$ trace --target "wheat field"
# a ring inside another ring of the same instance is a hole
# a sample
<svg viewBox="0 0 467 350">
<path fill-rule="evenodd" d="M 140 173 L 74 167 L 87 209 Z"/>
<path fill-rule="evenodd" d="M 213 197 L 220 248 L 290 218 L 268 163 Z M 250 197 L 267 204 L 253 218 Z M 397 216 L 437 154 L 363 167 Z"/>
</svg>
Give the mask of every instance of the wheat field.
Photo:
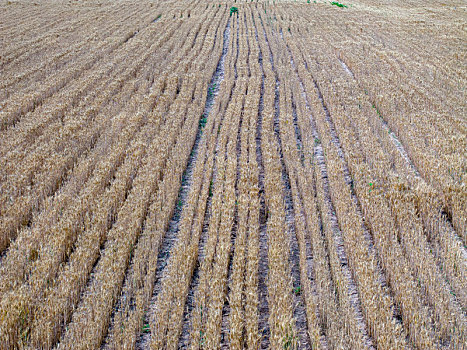
<svg viewBox="0 0 467 350">
<path fill-rule="evenodd" d="M 0 13 L 0 349 L 314 349 L 414 349 L 467 349 L 467 8 L 465 1 L 426 0 L 266 1 L 207 1 L 193 0 L 115 1 L 1 0 Z"/>
</svg>

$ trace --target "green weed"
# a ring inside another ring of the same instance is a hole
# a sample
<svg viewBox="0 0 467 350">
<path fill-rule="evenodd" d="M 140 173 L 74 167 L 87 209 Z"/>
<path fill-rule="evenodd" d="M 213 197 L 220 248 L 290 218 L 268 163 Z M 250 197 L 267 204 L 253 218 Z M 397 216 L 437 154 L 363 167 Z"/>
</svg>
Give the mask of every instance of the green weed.
<svg viewBox="0 0 467 350">
<path fill-rule="evenodd" d="M 348 8 L 348 6 L 335 1 L 334 1 L 332 2 L 331 3 L 331 4 L 341 8 Z"/>
<path fill-rule="evenodd" d="M 199 121 L 199 126 L 201 129 L 204 128 L 207 122 L 207 118 L 204 115 L 204 114 L 200 117 L 202 117 Z"/>
<path fill-rule="evenodd" d="M 231 7 L 230 10 L 230 16 L 234 13 L 238 13 L 238 8 L 236 7 Z"/>
<path fill-rule="evenodd" d="M 144 324 L 142 328 L 142 333 L 150 333 L 150 328 L 149 324 Z"/>
</svg>

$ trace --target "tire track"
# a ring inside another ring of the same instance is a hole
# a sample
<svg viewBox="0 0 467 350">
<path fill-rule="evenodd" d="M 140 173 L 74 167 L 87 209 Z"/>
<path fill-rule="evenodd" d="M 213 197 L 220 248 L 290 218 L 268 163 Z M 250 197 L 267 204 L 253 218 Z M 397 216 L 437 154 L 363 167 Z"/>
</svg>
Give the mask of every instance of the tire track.
<svg viewBox="0 0 467 350">
<path fill-rule="evenodd" d="M 196 305 L 195 298 L 199 284 L 200 271 L 205 255 L 205 248 L 208 237 L 208 231 L 211 213 L 213 194 L 217 181 L 217 162 L 214 161 L 212 172 L 212 177 L 209 184 L 209 191 L 199 244 L 198 257 L 188 291 L 185 309 L 183 317 L 183 324 L 178 346 L 181 350 L 188 348 L 190 342 L 191 320 L 193 315 L 193 311 Z M 215 102 L 217 105 L 216 114 L 221 113 L 223 116 L 226 108 L 231 100 L 232 92 L 235 87 L 235 81 L 231 88 L 228 101 L 221 107 L 221 101 L 216 100 L 220 90 L 221 84 L 224 79 L 225 73 L 225 59 L 228 52 L 230 41 L 231 24 L 229 19 L 223 35 L 223 49 L 221 57 L 210 85 L 210 90 L 212 93 L 209 97 L 210 101 L 206 106 L 206 111 L 204 115 L 210 114 Z M 221 129 L 223 120 L 213 128 Z M 217 154 L 218 149 L 218 138 L 214 149 Z"/>
<path fill-rule="evenodd" d="M 208 121 L 220 90 L 220 86 L 224 78 L 224 63 L 228 50 L 230 34 L 230 21 L 228 21 L 223 33 L 222 53 L 208 87 L 208 94 L 193 148 L 192 149 L 187 168 L 182 179 L 183 184 L 178 196 L 176 207 L 163 241 L 157 261 L 157 265 L 156 276 L 151 299 L 149 312 L 145 314 L 144 324 L 149 324 L 157 298 L 162 287 L 161 283 L 167 266 L 172 248 L 177 239 L 182 213 L 186 206 L 187 198 L 193 182 L 193 171 L 198 161 L 198 151 L 200 144 L 204 126 Z M 190 284 L 183 318 L 185 321 L 182 327 L 182 331 L 179 344 L 180 348 L 186 347 L 186 335 L 188 332 L 188 322 L 193 306 L 193 298 L 199 276 L 199 271 L 198 269 L 203 258 L 204 248 L 207 238 L 207 226 L 212 199 L 212 186 L 215 181 L 216 175 L 215 167 L 212 171 L 213 177 L 209 185 L 209 195 L 207 200 L 199 246 L 198 258 L 198 262 L 194 270 Z M 148 348 L 151 341 L 151 334 L 150 329 L 143 327 L 143 331 L 137 343 L 137 349 L 144 349 Z"/>
<path fill-rule="evenodd" d="M 342 232 L 340 230 L 336 213 L 330 194 L 328 175 L 322 145 L 319 143 L 320 137 L 315 123 L 310 113 L 310 123 L 312 124 L 313 136 L 318 142 L 315 142 L 314 155 L 317 160 L 321 173 L 320 175 L 322 179 L 323 187 L 328 214 L 330 215 L 334 242 L 335 242 L 338 255 L 341 265 L 341 269 L 347 281 L 349 288 L 348 293 L 355 317 L 360 331 L 363 336 L 366 346 L 370 349 L 374 349 L 375 343 L 368 332 L 363 315 L 361 303 L 356 284 L 349 267 L 342 236 Z M 292 54 L 288 45 L 284 42 L 290 58 L 290 63 L 299 80 L 300 85 L 305 102 L 307 111 L 310 112 L 310 106 L 308 104 L 308 98 L 303 84 L 298 74 Z M 330 124 L 331 136 L 332 140 L 338 148 L 338 153 L 342 160 L 344 160 L 344 155 L 336 132 L 333 124 Z M 332 123 L 328 110 L 325 104 L 321 93 L 317 85 L 316 80 L 314 82 L 318 92 L 318 97 L 321 102 L 328 123 Z M 347 184 L 351 186 L 352 180 L 348 168 L 344 168 L 345 179 Z M 367 231 L 366 239 L 371 237 Z M 356 198 L 355 194 L 352 195 L 354 201 Z"/>
<path fill-rule="evenodd" d="M 289 240 L 289 264 L 293 279 L 293 298 L 294 306 L 293 315 L 298 335 L 298 349 L 311 349 L 310 340 L 308 334 L 308 326 L 306 318 L 305 304 L 301 290 L 300 270 L 298 241 L 295 231 L 295 219 L 291 188 L 289 176 L 284 159 L 283 148 L 280 132 L 280 127 L 279 116 L 281 112 L 280 103 L 280 85 L 279 74 L 275 65 L 273 52 L 270 43 L 263 26 L 263 32 L 269 51 L 270 62 L 275 76 L 275 96 L 274 103 L 275 107 L 274 118 L 274 132 L 278 146 L 282 171 L 282 179 L 283 197 L 285 201 L 286 227 Z M 293 119 L 296 136 L 296 144 L 301 146 L 301 139 L 296 121 Z"/>
<path fill-rule="evenodd" d="M 261 48 L 259 46 L 259 63 L 261 70 L 261 84 L 260 97 L 258 109 L 258 116 L 256 138 L 256 158 L 259 169 L 259 175 L 258 179 L 260 202 L 259 218 L 260 222 L 259 231 L 259 256 L 258 277 L 259 319 L 258 326 L 261 339 L 260 345 L 262 349 L 267 349 L 269 345 L 270 330 L 269 325 L 269 312 L 267 284 L 268 269 L 268 255 L 267 218 L 265 198 L 265 188 L 264 186 L 265 172 L 261 147 L 263 141 L 262 134 L 263 114 L 264 108 L 265 74 L 263 66 L 263 56 Z M 253 17 L 253 22 L 255 26 L 255 38 L 258 43 L 258 32 L 256 22 Z"/>
</svg>

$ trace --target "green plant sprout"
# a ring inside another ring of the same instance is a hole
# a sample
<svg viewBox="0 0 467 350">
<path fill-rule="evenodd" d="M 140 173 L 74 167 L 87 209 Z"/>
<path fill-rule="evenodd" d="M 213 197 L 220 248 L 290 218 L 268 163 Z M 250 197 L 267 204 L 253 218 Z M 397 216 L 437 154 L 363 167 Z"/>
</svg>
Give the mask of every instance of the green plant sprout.
<svg viewBox="0 0 467 350">
<path fill-rule="evenodd" d="M 149 324 L 144 324 L 142 328 L 142 333 L 150 333 L 150 328 Z"/>
<path fill-rule="evenodd" d="M 199 126 L 201 129 L 204 128 L 207 122 L 207 118 L 203 115 L 205 114 L 201 115 L 201 118 L 199 122 Z"/>
<path fill-rule="evenodd" d="M 234 13 L 238 13 L 238 8 L 236 7 L 231 7 L 230 10 L 230 16 Z"/>
<path fill-rule="evenodd" d="M 348 6 L 338 2 L 334 1 L 332 2 L 331 3 L 331 4 L 341 8 L 348 8 Z"/>
</svg>

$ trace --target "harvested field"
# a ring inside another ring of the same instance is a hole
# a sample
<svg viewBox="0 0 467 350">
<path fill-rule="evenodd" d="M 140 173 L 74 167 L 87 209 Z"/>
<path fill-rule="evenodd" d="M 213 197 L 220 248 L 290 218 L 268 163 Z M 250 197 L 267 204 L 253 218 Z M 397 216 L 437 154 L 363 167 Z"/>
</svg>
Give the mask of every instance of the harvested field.
<svg viewBox="0 0 467 350">
<path fill-rule="evenodd" d="M 0 15 L 0 350 L 7 349 L 372 349 L 467 349 L 467 59 L 466 5 L 463 1 L 359 0 L 346 3 L 323 1 L 205 1 L 193 0 L 135 1 L 1 1 Z"/>
</svg>

